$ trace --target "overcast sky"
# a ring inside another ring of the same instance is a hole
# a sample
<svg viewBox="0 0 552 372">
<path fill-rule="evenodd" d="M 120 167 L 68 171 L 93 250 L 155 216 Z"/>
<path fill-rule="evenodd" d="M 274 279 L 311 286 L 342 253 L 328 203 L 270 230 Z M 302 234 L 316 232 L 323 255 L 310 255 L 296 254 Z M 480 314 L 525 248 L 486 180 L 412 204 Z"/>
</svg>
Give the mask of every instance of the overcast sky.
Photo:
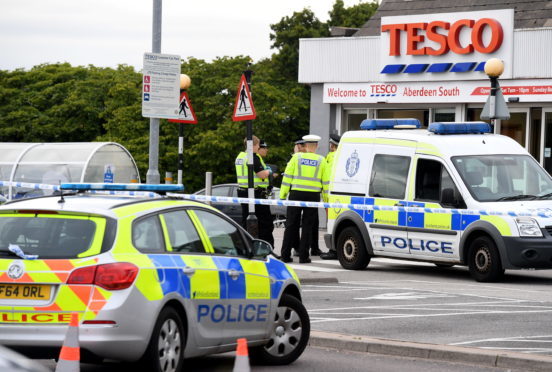
<svg viewBox="0 0 552 372">
<path fill-rule="evenodd" d="M 0 70 L 12 70 L 18 68 L 28 68 L 42 63 L 68 62 L 74 65 L 93 65 L 113 68 L 119 64 L 129 64 L 141 70 L 144 51 L 151 52 L 152 44 L 152 16 L 153 0 L 0 0 Z M 308 6 L 320 20 L 326 21 L 334 0 L 163 0 L 162 53 L 179 55 L 183 58 L 192 57 L 208 60 L 221 56 L 249 55 L 256 61 L 275 53 L 270 48 L 270 24 L 278 23 L 280 19 Z M 358 4 L 360 0 L 345 0 L 346 7 Z"/>
</svg>

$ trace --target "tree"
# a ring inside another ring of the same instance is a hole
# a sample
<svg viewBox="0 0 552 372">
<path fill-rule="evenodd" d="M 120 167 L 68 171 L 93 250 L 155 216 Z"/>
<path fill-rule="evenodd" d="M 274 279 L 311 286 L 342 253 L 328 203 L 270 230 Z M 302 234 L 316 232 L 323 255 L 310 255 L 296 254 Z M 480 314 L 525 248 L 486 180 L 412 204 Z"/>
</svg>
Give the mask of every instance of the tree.
<svg viewBox="0 0 552 372">
<path fill-rule="evenodd" d="M 355 28 L 359 28 L 363 26 L 376 11 L 378 7 L 378 3 L 375 1 L 368 3 L 360 3 L 345 9 L 344 0 L 336 0 L 329 14 L 330 18 L 328 22 L 328 26 L 335 26 Z"/>
</svg>

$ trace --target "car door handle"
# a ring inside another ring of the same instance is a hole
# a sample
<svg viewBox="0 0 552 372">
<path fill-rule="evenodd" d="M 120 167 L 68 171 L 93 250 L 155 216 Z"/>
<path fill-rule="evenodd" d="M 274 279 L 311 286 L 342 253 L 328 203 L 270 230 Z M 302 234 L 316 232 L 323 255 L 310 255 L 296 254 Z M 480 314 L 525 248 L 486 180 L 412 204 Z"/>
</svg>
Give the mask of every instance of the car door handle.
<svg viewBox="0 0 552 372">
<path fill-rule="evenodd" d="M 186 267 L 182 269 L 183 273 L 188 276 L 190 277 L 193 276 L 196 270 L 194 268 L 187 266 Z"/>
<path fill-rule="evenodd" d="M 229 273 L 229 275 L 233 280 L 237 280 L 239 277 L 241 273 L 239 271 L 235 270 L 229 270 L 228 275 Z"/>
</svg>

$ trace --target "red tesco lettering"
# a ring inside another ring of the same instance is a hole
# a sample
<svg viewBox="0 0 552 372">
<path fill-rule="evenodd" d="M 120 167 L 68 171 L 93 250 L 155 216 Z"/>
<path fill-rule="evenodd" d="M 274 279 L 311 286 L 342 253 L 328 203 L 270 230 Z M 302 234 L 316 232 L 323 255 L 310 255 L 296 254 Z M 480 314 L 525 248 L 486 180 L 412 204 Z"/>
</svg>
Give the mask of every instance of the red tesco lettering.
<svg viewBox="0 0 552 372">
<path fill-rule="evenodd" d="M 400 46 L 402 32 L 406 32 L 406 55 L 442 55 L 451 51 L 457 54 L 469 54 L 475 51 L 485 54 L 492 53 L 499 49 L 503 42 L 504 34 L 501 24 L 497 20 L 489 18 L 483 18 L 478 20 L 462 19 L 451 24 L 447 22 L 435 21 L 428 23 L 391 24 L 382 25 L 381 32 L 389 32 L 390 43 L 389 46 L 389 56 L 401 56 L 401 44 Z M 460 39 L 460 35 L 463 29 L 471 29 L 471 41 L 466 45 L 462 45 Z M 486 46 L 483 40 L 483 32 L 488 28 L 491 33 L 491 39 Z M 435 42 L 440 46 L 436 49 L 422 45 L 426 39 Z"/>
<path fill-rule="evenodd" d="M 393 84 L 376 84 L 374 85 L 370 85 L 371 89 L 371 94 L 395 94 L 397 91 L 397 85 Z"/>
</svg>

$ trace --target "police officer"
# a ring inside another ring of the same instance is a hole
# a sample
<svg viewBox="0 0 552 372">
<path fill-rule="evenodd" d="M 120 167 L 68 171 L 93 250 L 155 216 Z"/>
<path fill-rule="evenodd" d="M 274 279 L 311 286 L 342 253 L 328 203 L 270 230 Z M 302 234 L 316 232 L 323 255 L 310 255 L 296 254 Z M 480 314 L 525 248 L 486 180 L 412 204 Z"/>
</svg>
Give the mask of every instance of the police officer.
<svg viewBox="0 0 552 372">
<path fill-rule="evenodd" d="M 336 151 L 338 147 L 340 141 L 340 137 L 338 134 L 330 133 L 329 148 L 329 152 L 326 157 L 327 168 L 330 173 L 332 169 Z M 337 255 L 335 251 L 330 249 L 328 252 L 320 254 L 320 258 L 327 260 L 337 259 Z"/>
<path fill-rule="evenodd" d="M 286 167 L 280 191 L 280 198 L 285 200 L 289 196 L 288 200 L 319 202 L 321 193 L 325 202 L 327 198 L 329 178 L 324 157 L 315 153 L 320 137 L 312 134 L 302 137 L 305 141 L 305 153 L 295 153 Z M 293 262 L 291 256 L 292 240 L 301 226 L 302 232 L 299 247 L 299 263 L 310 263 L 309 252 L 313 237 L 313 222 L 318 212 L 317 208 L 303 207 L 288 207 L 288 217 L 282 247 L 281 254 L 283 262 Z"/>
<path fill-rule="evenodd" d="M 268 178 L 272 174 L 272 170 L 266 166 L 260 155 L 258 154 L 260 146 L 260 141 L 258 137 L 253 136 L 253 161 L 254 181 L 254 196 L 258 199 L 266 199 L 268 196 L 267 189 L 269 185 Z M 261 205 L 255 204 L 255 214 L 258 220 L 259 238 L 268 242 L 274 247 L 273 228 L 273 217 L 270 211 L 270 205 Z M 248 198 L 248 176 L 247 155 L 246 151 L 242 151 L 237 156 L 235 162 L 238 187 L 238 197 L 244 198 Z M 242 204 L 242 226 L 246 227 L 246 220 L 249 213 L 249 204 Z M 246 147 L 247 145 L 247 140 L 243 140 Z"/>
</svg>

